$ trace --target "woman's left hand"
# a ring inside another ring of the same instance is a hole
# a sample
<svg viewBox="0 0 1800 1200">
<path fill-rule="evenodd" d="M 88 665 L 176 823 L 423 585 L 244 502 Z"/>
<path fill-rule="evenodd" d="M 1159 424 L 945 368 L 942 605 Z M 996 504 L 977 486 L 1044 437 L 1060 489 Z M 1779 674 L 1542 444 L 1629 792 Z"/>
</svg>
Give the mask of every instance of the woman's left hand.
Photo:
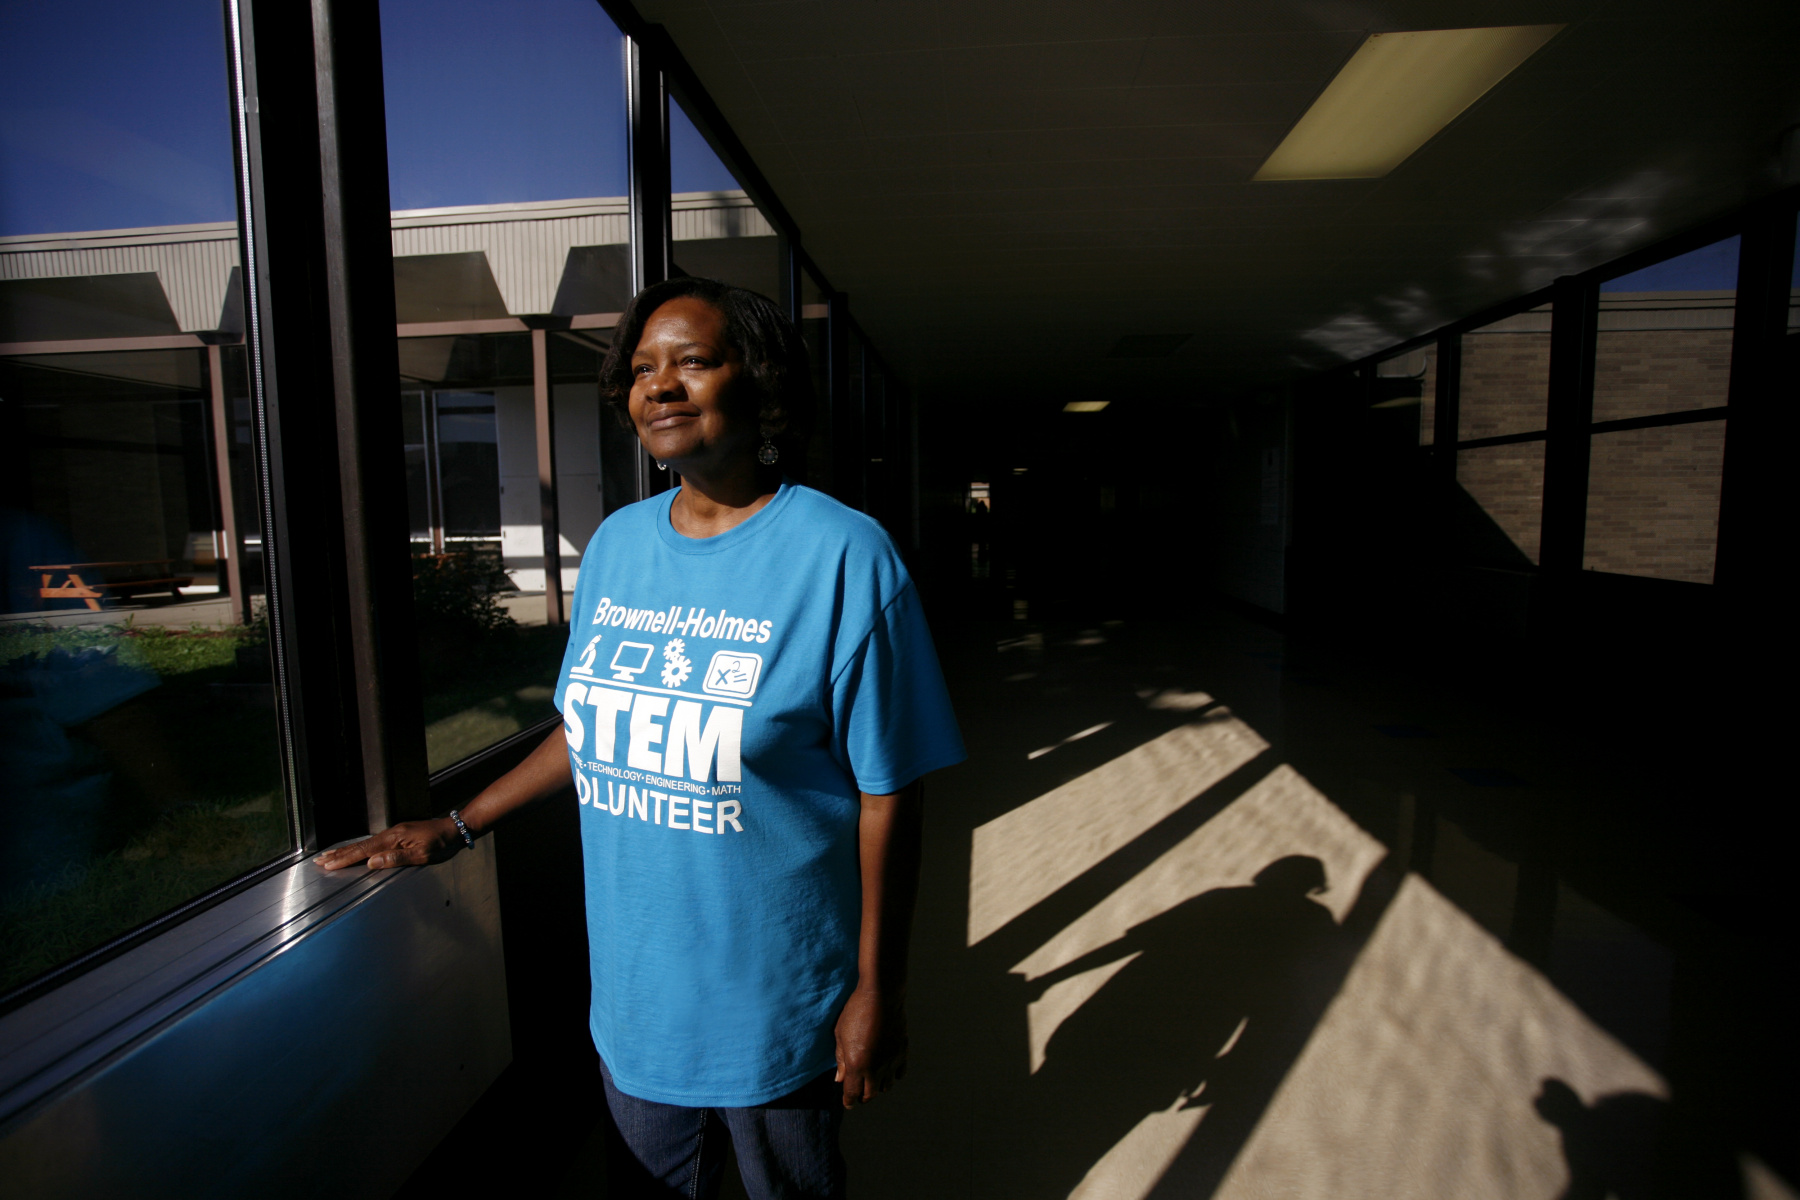
<svg viewBox="0 0 1800 1200">
<path fill-rule="evenodd" d="M 843 1105 L 848 1109 L 888 1091 L 906 1072 L 908 1042 L 903 1001 L 885 998 L 873 989 L 858 986 L 846 1003 L 835 1026 L 837 1067 L 836 1080 L 842 1084 Z"/>
</svg>

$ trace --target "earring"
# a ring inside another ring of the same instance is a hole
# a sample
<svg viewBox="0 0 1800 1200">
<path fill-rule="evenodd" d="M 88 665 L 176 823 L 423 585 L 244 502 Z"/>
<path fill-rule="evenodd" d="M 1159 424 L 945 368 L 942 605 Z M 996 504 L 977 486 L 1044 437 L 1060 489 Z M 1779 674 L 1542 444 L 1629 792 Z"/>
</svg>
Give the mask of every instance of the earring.
<svg viewBox="0 0 1800 1200">
<path fill-rule="evenodd" d="M 771 466 L 778 462 L 780 455 L 779 450 L 769 438 L 765 437 L 757 455 L 758 461 L 765 466 Z"/>
<path fill-rule="evenodd" d="M 667 464 L 661 461 L 657 461 L 655 465 L 658 471 L 667 471 Z"/>
</svg>

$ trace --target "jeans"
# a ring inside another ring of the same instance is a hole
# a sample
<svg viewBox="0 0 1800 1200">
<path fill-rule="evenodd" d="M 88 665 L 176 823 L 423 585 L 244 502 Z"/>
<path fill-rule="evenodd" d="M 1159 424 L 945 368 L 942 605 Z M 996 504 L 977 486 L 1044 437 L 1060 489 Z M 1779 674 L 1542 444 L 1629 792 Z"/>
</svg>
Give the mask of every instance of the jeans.
<svg viewBox="0 0 1800 1200">
<path fill-rule="evenodd" d="M 830 1071 L 786 1096 L 762 1105 L 744 1108 L 692 1108 L 635 1098 L 620 1092 L 603 1060 L 601 1070 L 611 1121 L 618 1136 L 608 1148 L 608 1176 L 612 1195 L 620 1197 L 680 1197 L 696 1200 L 718 1196 L 729 1146 L 735 1150 L 742 1179 L 750 1200 L 841 1200 L 845 1195 L 845 1164 L 837 1141 L 842 1118 L 841 1088 Z"/>
</svg>

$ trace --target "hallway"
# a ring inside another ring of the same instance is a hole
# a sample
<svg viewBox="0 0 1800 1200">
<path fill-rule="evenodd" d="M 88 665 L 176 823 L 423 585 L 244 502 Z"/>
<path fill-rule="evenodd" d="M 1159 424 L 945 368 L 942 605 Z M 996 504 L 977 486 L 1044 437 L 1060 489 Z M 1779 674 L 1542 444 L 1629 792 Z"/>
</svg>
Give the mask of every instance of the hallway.
<svg viewBox="0 0 1800 1200">
<path fill-rule="evenodd" d="M 1776 1004 L 1743 929 L 1718 927 L 1677 902 L 1661 848 L 1606 818 L 1617 806 L 1681 785 L 1679 768 L 1548 727 L 1553 709 L 1381 668 L 1346 654 L 1311 652 L 1237 614 L 1214 609 L 1186 622 L 970 626 L 945 634 L 942 649 L 972 757 L 933 782 L 911 994 L 912 1074 L 889 1098 L 846 1122 L 853 1188 L 859 1196 L 1560 1196 L 1575 1162 L 1590 1184 L 1631 1197 L 1674 1141 L 1695 1177 L 1667 1194 L 1788 1196 L 1748 1147 L 1782 1147 L 1786 1122 L 1738 1078 L 1770 1066 L 1756 1035 Z"/>
</svg>

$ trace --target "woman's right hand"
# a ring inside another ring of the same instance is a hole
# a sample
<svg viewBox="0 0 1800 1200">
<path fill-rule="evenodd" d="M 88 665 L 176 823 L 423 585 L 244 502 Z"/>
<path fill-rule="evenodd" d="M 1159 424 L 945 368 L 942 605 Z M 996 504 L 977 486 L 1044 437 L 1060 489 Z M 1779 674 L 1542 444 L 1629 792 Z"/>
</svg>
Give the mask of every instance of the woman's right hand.
<svg viewBox="0 0 1800 1200">
<path fill-rule="evenodd" d="M 422 865 L 446 860 L 465 845 L 454 823 L 447 817 L 428 820 L 400 823 L 362 840 L 317 855 L 312 860 L 324 870 L 339 870 L 365 861 L 370 869 L 377 869 L 408 865 Z"/>
</svg>

